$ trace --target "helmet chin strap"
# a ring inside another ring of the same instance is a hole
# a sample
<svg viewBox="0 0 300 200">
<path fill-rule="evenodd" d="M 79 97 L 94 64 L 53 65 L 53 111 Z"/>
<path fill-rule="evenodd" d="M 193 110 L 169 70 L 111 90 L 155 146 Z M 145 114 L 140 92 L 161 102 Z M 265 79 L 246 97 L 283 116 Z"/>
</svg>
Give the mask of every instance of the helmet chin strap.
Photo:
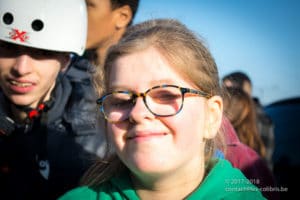
<svg viewBox="0 0 300 200">
<path fill-rule="evenodd" d="M 32 121 L 37 118 L 40 117 L 43 112 L 47 112 L 52 106 L 54 102 L 54 101 L 51 97 L 50 100 L 40 103 L 37 107 L 38 108 L 31 109 L 33 108 L 26 108 L 25 111 L 27 114 L 27 118 L 31 121 Z"/>
<path fill-rule="evenodd" d="M 52 98 L 50 98 L 50 100 L 42 102 L 43 103 L 37 104 L 39 105 L 35 108 L 32 108 L 27 106 L 23 106 L 15 105 L 15 109 L 16 108 L 21 111 L 25 112 L 27 115 L 27 117 L 25 121 L 26 124 L 30 123 L 35 119 L 40 117 L 43 112 L 47 112 L 53 105 L 54 103 L 54 99 Z"/>
<path fill-rule="evenodd" d="M 9 136 L 17 129 L 21 129 L 25 132 L 29 131 L 33 121 L 41 116 L 43 120 L 43 123 L 46 123 L 45 119 L 47 119 L 47 113 L 44 112 L 46 112 L 54 105 L 54 98 L 50 98 L 50 100 L 41 103 L 36 107 L 38 108 L 31 108 L 27 106 L 23 106 L 13 105 L 15 109 L 16 109 L 22 112 L 25 112 L 27 116 L 24 122 L 25 123 L 20 124 L 16 123 L 14 119 L 9 117 L 6 111 L 2 109 L 0 109 L 0 137 L 3 136 Z M 10 101 L 6 98 L 3 99 L 8 103 Z M 46 116 L 42 115 L 43 111 L 45 114 Z"/>
</svg>

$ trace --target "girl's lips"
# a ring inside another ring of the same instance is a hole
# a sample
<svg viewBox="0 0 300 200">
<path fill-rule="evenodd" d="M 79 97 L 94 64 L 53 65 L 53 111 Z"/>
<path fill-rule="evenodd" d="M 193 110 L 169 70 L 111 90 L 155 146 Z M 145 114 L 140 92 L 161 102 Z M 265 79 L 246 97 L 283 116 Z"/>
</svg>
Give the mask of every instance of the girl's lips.
<svg viewBox="0 0 300 200">
<path fill-rule="evenodd" d="M 167 135 L 167 133 L 161 132 L 146 132 L 141 133 L 138 133 L 128 136 L 127 139 L 132 140 L 132 139 L 139 140 L 144 140 L 153 138 L 157 137 L 161 137 Z"/>
</svg>

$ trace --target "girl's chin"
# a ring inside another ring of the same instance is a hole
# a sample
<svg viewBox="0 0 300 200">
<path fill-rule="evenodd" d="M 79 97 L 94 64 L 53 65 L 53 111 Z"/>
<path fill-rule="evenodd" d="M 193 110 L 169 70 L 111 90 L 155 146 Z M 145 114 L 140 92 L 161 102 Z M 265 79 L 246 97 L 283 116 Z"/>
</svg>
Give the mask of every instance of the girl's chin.
<svg viewBox="0 0 300 200">
<path fill-rule="evenodd" d="M 134 168 L 134 171 L 139 171 L 140 173 L 149 174 L 153 174 L 162 173 L 163 171 L 167 171 L 167 167 L 164 163 L 163 165 L 160 160 L 147 160 L 147 158 L 145 158 L 141 160 L 134 160 L 131 164 L 132 168 Z"/>
</svg>

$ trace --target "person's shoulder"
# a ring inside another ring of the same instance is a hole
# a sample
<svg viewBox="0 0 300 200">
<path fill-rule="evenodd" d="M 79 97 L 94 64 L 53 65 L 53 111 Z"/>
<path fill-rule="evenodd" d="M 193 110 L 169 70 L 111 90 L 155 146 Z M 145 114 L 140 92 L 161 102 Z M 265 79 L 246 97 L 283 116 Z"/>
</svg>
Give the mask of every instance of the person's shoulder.
<svg viewBox="0 0 300 200">
<path fill-rule="evenodd" d="M 257 186 L 256 186 L 248 179 L 246 177 L 242 172 L 240 169 L 233 167 L 231 163 L 228 161 L 224 159 L 220 159 L 220 161 L 216 164 L 215 168 L 216 172 L 223 180 L 223 186 L 225 191 L 224 195 L 224 199 L 241 199 L 239 198 L 248 199 L 265 199 Z"/>
<path fill-rule="evenodd" d="M 58 200 L 83 200 L 81 199 L 88 200 L 96 200 L 97 198 L 97 192 L 91 188 L 87 186 L 83 186 L 71 190 L 65 193 L 65 194 L 58 198 Z"/>
<path fill-rule="evenodd" d="M 232 165 L 228 160 L 224 159 L 218 159 L 218 160 L 213 167 L 210 172 L 210 174 L 217 174 L 225 179 L 228 178 L 245 178 L 241 171 L 238 169 L 232 166 Z"/>
<path fill-rule="evenodd" d="M 90 61 L 83 57 L 75 57 L 72 62 L 67 72 L 66 71 L 66 76 L 72 81 L 79 82 L 86 81 L 86 80 L 91 78 L 91 76 L 94 72 L 95 71 L 95 67 L 92 65 Z"/>
<path fill-rule="evenodd" d="M 60 200 L 99 200 L 97 199 L 106 200 L 110 200 L 115 199 L 113 200 L 130 199 L 138 199 L 138 198 L 132 190 L 127 191 L 126 189 L 124 190 L 119 186 L 118 182 L 117 185 L 110 180 L 109 180 L 105 182 L 96 187 L 82 186 L 69 191 L 59 198 L 57 199 Z"/>
<path fill-rule="evenodd" d="M 196 191 L 188 198 L 189 200 L 204 199 L 241 199 L 239 198 L 248 199 L 264 199 L 258 188 L 251 183 L 249 181 L 243 174 L 239 169 L 233 167 L 230 162 L 224 159 L 218 159 L 216 163 L 215 161 L 202 183 Z"/>
<path fill-rule="evenodd" d="M 77 57 L 72 63 L 65 75 L 70 84 L 72 88 L 72 92 L 71 97 L 76 100 L 80 102 L 88 102 L 95 103 L 96 100 L 96 96 L 94 87 L 92 83 L 92 77 L 95 70 L 94 66 L 86 59 L 83 57 Z"/>
</svg>

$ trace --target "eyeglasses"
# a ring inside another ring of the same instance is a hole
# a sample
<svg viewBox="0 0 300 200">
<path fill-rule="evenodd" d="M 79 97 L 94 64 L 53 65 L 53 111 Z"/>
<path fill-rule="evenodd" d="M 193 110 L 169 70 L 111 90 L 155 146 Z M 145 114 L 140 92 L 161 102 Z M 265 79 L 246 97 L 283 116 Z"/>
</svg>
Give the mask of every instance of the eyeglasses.
<svg viewBox="0 0 300 200">
<path fill-rule="evenodd" d="M 147 108 L 150 112 L 156 116 L 162 117 L 166 117 L 176 115 L 182 110 L 184 99 L 185 94 L 189 93 L 197 95 L 208 98 L 212 96 L 205 92 L 198 90 L 186 88 L 181 87 L 173 85 L 159 85 L 149 89 L 145 92 L 141 93 L 135 93 L 128 91 L 114 91 L 107 94 L 103 96 L 97 100 L 97 104 L 100 105 L 100 110 L 103 114 L 106 119 L 111 123 L 115 123 L 127 120 L 129 118 L 130 112 L 134 106 L 138 97 L 142 97 L 145 104 Z"/>
</svg>

